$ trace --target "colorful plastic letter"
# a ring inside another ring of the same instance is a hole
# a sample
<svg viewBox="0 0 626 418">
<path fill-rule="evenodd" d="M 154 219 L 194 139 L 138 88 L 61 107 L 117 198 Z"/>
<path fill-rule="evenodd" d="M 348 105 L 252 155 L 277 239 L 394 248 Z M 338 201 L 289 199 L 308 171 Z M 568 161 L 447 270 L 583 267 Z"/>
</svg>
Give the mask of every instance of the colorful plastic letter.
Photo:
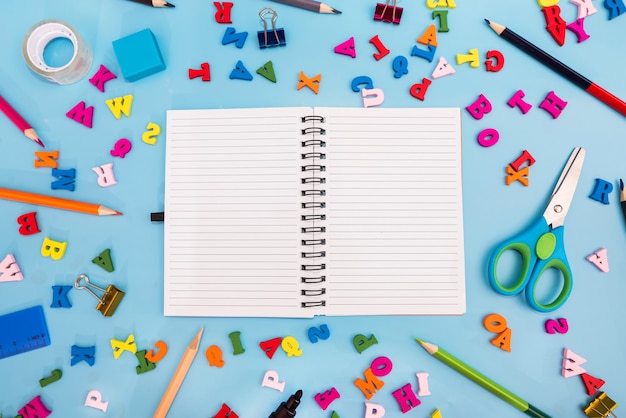
<svg viewBox="0 0 626 418">
<path fill-rule="evenodd" d="M 71 191 L 75 191 L 75 185 L 76 169 L 69 169 L 61 170 L 57 168 L 53 168 L 51 171 L 52 176 L 58 180 L 51 182 L 51 188 L 54 190 L 62 189 Z"/>
<path fill-rule="evenodd" d="M 466 107 L 466 109 L 472 117 L 476 120 L 481 120 L 484 116 L 492 111 L 492 106 L 489 100 L 482 94 L 480 94 L 476 101 L 470 105 Z"/>
<path fill-rule="evenodd" d="M 510 165 L 506 167 L 506 175 L 505 182 L 507 186 L 511 184 L 515 181 L 519 181 L 523 185 L 526 187 L 529 183 L 528 175 L 529 173 L 529 168 L 525 167 L 518 171 L 514 170 Z"/>
<path fill-rule="evenodd" d="M 585 384 L 586 390 L 589 396 L 593 396 L 605 383 L 603 379 L 596 378 L 586 373 L 579 374 L 584 384 Z"/>
<path fill-rule="evenodd" d="M 532 108 L 532 105 L 524 101 L 522 97 L 525 97 L 525 93 L 520 89 L 511 97 L 507 103 L 509 107 L 513 108 L 517 106 L 524 115 Z"/>
<path fill-rule="evenodd" d="M 88 394 L 85 401 L 84 405 L 90 407 L 101 410 L 105 413 L 108 407 L 108 402 L 102 402 L 102 396 L 100 392 L 96 390 L 91 390 Z"/>
<path fill-rule="evenodd" d="M 71 348 L 71 367 L 84 360 L 89 366 L 93 366 L 95 363 L 95 346 L 82 347 L 74 345 Z"/>
<path fill-rule="evenodd" d="M 579 365 L 586 363 L 586 359 L 583 358 L 567 348 L 565 348 L 564 351 L 562 366 L 562 373 L 563 377 L 568 378 L 574 376 L 579 375 L 587 371 Z"/>
<path fill-rule="evenodd" d="M 353 58 L 356 58 L 356 51 L 355 46 L 354 37 L 350 37 L 349 39 L 336 46 L 335 45 L 334 51 L 335 53 L 349 56 Z"/>
<path fill-rule="evenodd" d="M 486 71 L 491 72 L 496 72 L 500 71 L 503 67 L 505 62 L 504 55 L 500 51 L 496 50 L 489 50 L 486 54 L 487 59 L 485 62 Z"/>
<path fill-rule="evenodd" d="M 456 61 L 459 66 L 460 65 L 468 62 L 471 68 L 477 68 L 480 66 L 480 62 L 478 54 L 478 48 L 473 48 L 468 51 L 468 54 L 456 54 Z"/>
<path fill-rule="evenodd" d="M 222 45 L 226 45 L 234 42 L 237 48 L 242 48 L 244 45 L 248 35 L 248 32 L 241 32 L 237 33 L 235 27 L 227 27 L 223 36 L 222 41 L 221 40 Z"/>
<path fill-rule="evenodd" d="M 366 85 L 362 88 L 368 89 L 372 89 L 374 88 L 372 79 L 370 77 L 366 76 L 358 76 L 353 79 L 351 83 L 351 87 L 352 91 L 356 92 L 360 92 L 362 90 L 361 89 L 360 85 L 364 84 Z"/>
<path fill-rule="evenodd" d="M 487 128 L 480 132 L 477 137 L 477 141 L 481 146 L 486 147 L 490 147 L 494 145 L 498 142 L 499 138 L 499 133 L 496 129 L 492 128 Z"/>
<path fill-rule="evenodd" d="M 133 82 L 164 70 L 166 67 L 155 36 L 151 30 L 147 28 L 112 42 L 113 49 L 124 78 L 129 82 Z"/>
<path fill-rule="evenodd" d="M 4 259 L 0 263 L 0 282 L 19 281 L 24 279 L 23 275 L 18 264 L 15 259 L 13 254 L 7 254 Z"/>
<path fill-rule="evenodd" d="M 281 344 L 282 340 L 282 337 L 278 337 L 273 339 L 261 342 L 259 344 L 261 348 L 265 353 L 269 359 L 273 359 L 272 358 L 278 348 Z"/>
<path fill-rule="evenodd" d="M 238 418 L 238 415 L 226 404 L 222 404 L 221 408 L 216 415 L 213 416 L 213 418 Z"/>
<path fill-rule="evenodd" d="M 380 356 L 373 360 L 371 364 L 371 369 L 373 374 L 378 377 L 383 377 L 388 375 L 392 371 L 393 365 L 392 361 L 388 357 Z"/>
<path fill-rule="evenodd" d="M 245 66 L 241 60 L 239 60 L 236 64 L 229 77 L 231 79 L 237 79 L 249 81 L 253 79 L 253 77 L 251 73 L 247 70 Z"/>
<path fill-rule="evenodd" d="M 354 384 L 364 395 L 367 400 L 371 399 L 374 394 L 384 386 L 384 382 L 376 377 L 370 367 L 364 371 L 364 379 L 359 378 L 355 379 Z"/>
<path fill-rule="evenodd" d="M 279 381 L 279 377 L 277 372 L 273 370 L 268 370 L 265 374 L 262 383 L 262 387 L 267 387 L 283 392 L 286 384 L 284 381 L 282 382 Z"/>
<path fill-rule="evenodd" d="M 405 56 L 398 56 L 396 57 L 395 57 L 392 64 L 392 68 L 394 72 L 394 78 L 401 78 L 403 75 L 408 74 L 408 62 Z"/>
<path fill-rule="evenodd" d="M 431 24 L 417 40 L 417 42 L 421 44 L 428 45 L 438 46 L 436 34 L 436 28 L 434 24 Z"/>
<path fill-rule="evenodd" d="M 510 328 L 506 328 L 505 330 L 498 334 L 495 338 L 490 341 L 495 346 L 505 351 L 510 352 L 511 350 L 511 339 L 512 331 Z"/>
<path fill-rule="evenodd" d="M 135 353 L 135 355 L 139 363 L 136 367 L 136 374 L 142 374 L 153 370 L 156 368 L 156 364 L 147 360 L 146 355 L 146 350 L 140 350 Z"/>
<path fill-rule="evenodd" d="M 36 217 L 36 212 L 31 212 L 20 215 L 17 219 L 17 223 L 21 226 L 19 226 L 18 231 L 21 235 L 30 235 L 41 232 L 38 225 Z"/>
<path fill-rule="evenodd" d="M 527 166 L 532 166 L 535 162 L 535 160 L 530 153 L 526 150 L 524 150 L 520 156 L 514 161 L 510 163 L 510 165 L 514 170 L 519 171 L 522 164 L 527 163 Z"/>
<path fill-rule="evenodd" d="M 609 268 L 607 252 L 607 248 L 602 248 L 587 257 L 587 260 L 593 264 L 599 269 L 603 272 L 608 272 Z"/>
<path fill-rule="evenodd" d="M 97 88 L 101 92 L 105 92 L 105 83 L 118 77 L 108 69 L 108 68 L 101 64 L 97 72 L 88 81 Z"/>
<path fill-rule="evenodd" d="M 448 63 L 444 57 L 440 57 L 435 69 L 431 75 L 433 79 L 436 79 L 447 75 L 451 75 L 455 73 L 454 67 Z"/>
<path fill-rule="evenodd" d="M 111 257 L 111 249 L 104 249 L 99 255 L 92 259 L 92 263 L 93 263 L 101 267 L 108 272 L 113 272 L 114 268 Z"/>
<path fill-rule="evenodd" d="M 567 333 L 569 328 L 568 323 L 566 318 L 559 318 L 556 320 L 550 319 L 545 322 L 545 329 L 548 334 L 554 334 L 557 332 L 561 334 Z"/>
<path fill-rule="evenodd" d="M 115 143 L 113 149 L 109 151 L 111 155 L 115 157 L 119 157 L 123 159 L 132 149 L 132 145 L 131 141 L 126 138 L 121 138 Z"/>
<path fill-rule="evenodd" d="M 590 197 L 591 198 L 604 204 L 609 204 L 609 195 L 613 189 L 613 185 L 610 183 L 602 179 L 596 179 L 595 187 Z"/>
<path fill-rule="evenodd" d="M 205 357 L 208 359 L 209 366 L 214 367 L 220 368 L 224 366 L 225 362 L 223 359 L 223 355 L 222 351 L 220 347 L 216 345 L 211 345 L 213 346 L 208 347 L 205 353 Z"/>
<path fill-rule="evenodd" d="M 91 168 L 98 176 L 97 183 L 102 187 L 109 187 L 117 184 L 113 170 L 113 163 L 109 163 L 96 167 Z"/>
<path fill-rule="evenodd" d="M 17 412 L 24 418 L 45 418 L 49 416 L 51 412 L 43 402 L 41 399 L 40 394 L 34 398 Z"/>
<path fill-rule="evenodd" d="M 418 406 L 422 403 L 416 396 L 413 390 L 411 383 L 407 383 L 407 384 L 400 388 L 392 392 L 392 396 L 397 400 L 403 414 Z"/>
<path fill-rule="evenodd" d="M 299 348 L 299 344 L 297 340 L 292 336 L 287 336 L 283 338 L 281 344 L 281 348 L 284 350 L 288 357 L 296 356 L 297 357 L 301 356 L 303 351 Z"/>
<path fill-rule="evenodd" d="M 417 393 L 418 396 L 430 396 L 431 394 L 429 390 L 429 389 L 428 381 L 429 373 L 425 372 L 417 372 L 416 375 L 418 382 L 418 389 L 419 389 Z"/>
<path fill-rule="evenodd" d="M 557 4 L 548 7 L 544 7 L 540 10 L 543 12 L 546 23 L 546 30 L 556 42 L 559 46 L 563 46 L 565 41 L 566 29 L 566 22 L 560 15 L 561 9 Z"/>
<path fill-rule="evenodd" d="M 426 0 L 426 5 L 429 9 L 440 8 L 456 8 L 456 5 L 454 0 Z"/>
<path fill-rule="evenodd" d="M 321 81 L 321 73 L 311 78 L 308 77 L 301 71 L 299 75 L 299 81 L 297 85 L 297 90 L 301 89 L 305 86 L 309 88 L 316 94 L 318 94 L 319 89 Z"/>
<path fill-rule="evenodd" d="M 426 60 L 431 63 L 433 59 L 436 51 L 437 47 L 430 45 L 427 46 L 427 50 L 424 50 L 417 47 L 417 45 L 414 45 L 411 51 L 411 56 L 415 56 Z"/>
<path fill-rule="evenodd" d="M 418 83 L 414 84 L 410 87 L 410 92 L 411 96 L 419 100 L 423 101 L 430 85 L 431 85 L 432 81 L 426 78 L 422 78 L 422 83 Z"/>
<path fill-rule="evenodd" d="M 62 375 L 62 370 L 58 369 L 56 369 L 52 371 L 50 376 L 43 378 L 39 380 L 40 387 L 44 387 L 61 379 Z"/>
<path fill-rule="evenodd" d="M 68 242 L 61 242 L 52 240 L 47 237 L 45 237 L 41 248 L 41 252 L 42 256 L 51 258 L 58 261 L 64 256 L 67 246 Z"/>
<path fill-rule="evenodd" d="M 385 414 L 385 410 L 383 406 L 379 404 L 367 402 L 365 404 L 366 411 L 365 412 L 364 418 L 380 418 L 384 416 Z"/>
<path fill-rule="evenodd" d="M 157 141 L 156 137 L 160 134 L 161 130 L 160 126 L 157 123 L 149 122 L 146 127 L 147 131 L 142 134 L 142 141 L 150 145 L 155 145 Z"/>
<path fill-rule="evenodd" d="M 544 100 L 539 106 L 541 108 L 545 110 L 552 115 L 554 119 L 558 118 L 567 105 L 567 102 L 558 97 L 553 91 L 550 91 Z"/>
<path fill-rule="evenodd" d="M 378 61 L 382 58 L 390 53 L 390 50 L 385 47 L 385 46 L 380 39 L 378 35 L 376 35 L 370 39 L 369 42 L 373 44 L 376 48 L 378 52 L 373 54 L 373 57 Z"/>
<path fill-rule="evenodd" d="M 442 417 L 441 413 L 439 409 L 437 409 L 431 414 L 431 418 L 442 418 Z"/>
<path fill-rule="evenodd" d="M 584 28 L 584 18 L 580 18 L 567 25 L 567 28 L 575 34 L 577 38 L 577 43 L 580 43 L 586 40 L 590 37 L 585 31 Z"/>
<path fill-rule="evenodd" d="M 326 410 L 333 401 L 340 398 L 340 394 L 335 387 L 328 390 L 323 393 L 318 393 L 313 397 L 322 410 Z"/>
<path fill-rule="evenodd" d="M 326 340 L 330 337 L 330 332 L 328 326 L 324 324 L 318 327 L 313 327 L 309 328 L 308 333 L 309 340 L 313 343 L 317 343 L 319 339 Z"/>
<path fill-rule="evenodd" d="M 360 354 L 367 349 L 373 345 L 378 343 L 377 339 L 373 334 L 368 337 L 361 334 L 357 334 L 353 339 L 353 344 L 358 353 Z"/>
<path fill-rule="evenodd" d="M 431 15 L 432 20 L 438 19 L 439 21 L 439 27 L 438 32 L 440 32 L 444 33 L 449 32 L 448 21 L 447 17 L 448 15 L 448 10 L 433 10 L 433 11 Z"/>
<path fill-rule="evenodd" d="M 92 106 L 86 107 L 84 100 L 75 105 L 72 109 L 66 113 L 66 116 L 75 121 L 89 128 L 92 128 L 93 115 L 94 111 L 94 107 Z"/>
<path fill-rule="evenodd" d="M 114 339 L 110 340 L 111 347 L 113 350 L 113 354 L 115 359 L 119 359 L 119 358 L 124 351 L 128 351 L 134 354 L 137 352 L 137 346 L 136 346 L 134 334 L 130 333 L 125 341 Z"/>
<path fill-rule="evenodd" d="M 48 168 L 57 168 L 58 166 L 59 150 L 55 150 L 50 152 L 38 151 L 34 152 L 36 158 L 34 161 L 34 168 L 40 168 L 44 167 Z"/>
<path fill-rule="evenodd" d="M 232 23 L 231 18 L 231 10 L 234 4 L 231 2 L 213 2 L 216 8 L 215 19 L 217 23 L 224 24 Z"/>
<path fill-rule="evenodd" d="M 271 81 L 275 83 L 277 81 L 272 61 L 268 61 L 256 70 L 256 73 Z"/>
<path fill-rule="evenodd" d="M 50 306 L 52 308 L 70 308 L 72 307 L 71 303 L 68 298 L 68 292 L 74 287 L 71 285 L 53 285 L 52 288 L 52 302 Z"/>
<path fill-rule="evenodd" d="M 120 119 L 123 113 L 126 117 L 130 117 L 132 106 L 134 96 L 130 94 L 128 95 L 122 96 L 106 100 L 105 102 L 108 107 L 116 119 Z"/>
<path fill-rule="evenodd" d="M 239 355 L 245 352 L 245 350 L 242 344 L 241 339 L 241 332 L 239 331 L 233 331 L 235 332 L 231 332 L 228 336 L 231 341 L 231 342 L 233 349 L 233 355 Z"/>
<path fill-rule="evenodd" d="M 361 91 L 363 102 L 363 106 L 365 108 L 378 106 L 384 102 L 384 94 L 383 90 L 378 88 L 372 89 L 367 89 L 363 88 Z"/>
<path fill-rule="evenodd" d="M 578 8 L 578 14 L 577 19 L 581 19 L 586 17 L 597 12 L 597 10 L 593 4 L 591 0 L 570 0 L 570 3 L 575 4 Z"/>
<path fill-rule="evenodd" d="M 167 353 L 168 349 L 167 345 L 164 341 L 160 340 L 155 343 L 155 348 L 157 351 L 155 354 L 154 349 L 150 349 L 145 356 L 148 361 L 153 363 L 157 363 L 162 360 Z"/>
<path fill-rule="evenodd" d="M 623 0 L 605 0 L 604 3 L 605 8 L 609 11 L 609 21 L 619 16 L 626 11 L 626 6 Z"/>
<path fill-rule="evenodd" d="M 202 82 L 207 82 L 211 80 L 210 70 L 210 66 L 208 62 L 204 62 L 200 64 L 200 69 L 195 69 L 189 68 L 188 71 L 188 77 L 190 80 L 196 78 L 201 77 Z"/>
<path fill-rule="evenodd" d="M 507 323 L 506 319 L 502 316 L 498 314 L 490 314 L 485 317 L 483 321 L 483 325 L 489 332 L 498 333 L 504 331 L 507 327 Z"/>
</svg>

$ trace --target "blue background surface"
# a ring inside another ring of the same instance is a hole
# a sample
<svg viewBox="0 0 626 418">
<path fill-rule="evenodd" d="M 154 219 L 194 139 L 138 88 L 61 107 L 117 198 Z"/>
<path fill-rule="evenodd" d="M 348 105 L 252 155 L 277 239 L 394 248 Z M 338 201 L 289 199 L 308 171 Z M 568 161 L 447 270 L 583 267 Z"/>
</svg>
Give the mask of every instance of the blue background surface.
<svg viewBox="0 0 626 418">
<path fill-rule="evenodd" d="M 590 400 L 579 377 L 561 377 L 562 352 L 566 347 L 588 360 L 583 366 L 589 374 L 607 381 L 602 389 L 617 402 L 626 402 L 626 335 L 622 321 L 625 316 L 626 229 L 615 189 L 607 206 L 589 197 L 598 177 L 614 184 L 623 176 L 625 118 L 498 38 L 482 21 L 486 17 L 512 28 L 617 96 L 626 97 L 623 75 L 626 16 L 610 20 L 602 1 L 593 1 L 598 11 L 584 20 L 590 38 L 580 44 L 568 30 L 565 46 L 559 47 L 546 31 L 544 17 L 536 2 L 457 1 L 448 14 L 449 33 L 437 33 L 438 46 L 433 63 L 409 55 L 417 38 L 434 22 L 425 1 L 398 1 L 404 12 L 400 26 L 373 21 L 374 2 L 328 0 L 342 15 L 322 15 L 265 1 L 236 0 L 231 25 L 217 24 L 212 1 L 177 0 L 175 9 L 154 9 L 124 0 L 104 0 L 96 2 L 27 0 L 0 2 L 0 92 L 32 123 L 50 151 L 59 150 L 59 169 L 77 169 L 76 191 L 50 190 L 50 169 L 32 167 L 37 145 L 23 138 L 6 117 L 0 117 L 0 185 L 104 204 L 125 213 L 120 217 L 98 217 L 5 201 L 0 203 L 0 258 L 13 253 L 24 273 L 24 281 L 0 283 L 0 314 L 43 304 L 52 341 L 50 347 L 0 360 L 0 414 L 11 416 L 38 394 L 57 417 L 151 417 L 186 347 L 201 326 L 205 328 L 200 351 L 170 411 L 169 417 L 213 417 L 225 402 L 241 417 L 265 417 L 298 388 L 305 392 L 298 417 L 330 417 L 332 409 L 342 417 L 363 417 L 365 397 L 353 384 L 376 357 L 388 356 L 394 367 L 371 402 L 381 404 L 389 417 L 403 416 L 391 393 L 409 382 L 417 392 L 416 372 L 428 372 L 431 396 L 420 397 L 422 404 L 404 415 L 427 418 L 438 407 L 444 417 L 514 417 L 522 414 L 429 356 L 413 341 L 416 336 L 440 345 L 534 405 L 556 417 L 584 416 L 579 409 Z M 163 318 L 163 225 L 150 222 L 150 212 L 162 210 L 164 187 L 165 117 L 166 109 L 292 106 L 362 106 L 360 95 L 349 88 L 352 78 L 367 74 L 385 93 L 384 107 L 467 107 L 483 93 L 493 104 L 493 111 L 477 122 L 463 109 L 463 179 L 466 256 L 467 314 L 459 317 L 375 317 L 295 319 Z M 541 213 L 563 165 L 575 145 L 585 147 L 587 154 L 580 182 L 566 223 L 565 240 L 575 282 L 570 300 L 558 311 L 544 315 L 529 308 L 522 297 L 507 298 L 492 291 L 485 274 L 489 252 L 496 243 L 521 230 Z M 33 23 L 53 17 L 71 23 L 93 48 L 94 62 L 88 76 L 73 85 L 58 86 L 28 71 L 21 54 L 22 39 Z M 110 42 L 147 27 L 154 31 L 167 66 L 167 70 L 130 84 L 123 79 Z M 104 318 L 94 308 L 96 301 L 85 292 L 69 291 L 72 309 L 50 309 L 52 285 L 71 285 L 82 272 L 99 285 L 115 284 L 127 293 L 113 318 Z M 128 352 L 115 361 L 109 340 L 124 340 L 132 332 L 139 349 L 150 349 L 157 340 L 167 341 L 170 350 L 154 371 L 136 375 L 136 358 Z M 259 50 L 255 33 L 262 28 L 257 12 L 264 6 L 274 7 L 287 38 L 286 47 Z M 512 351 L 508 354 L 488 342 L 495 336 L 482 326 L 483 317 L 491 313 L 503 314 L 512 330 Z M 503 70 L 495 73 L 455 63 L 456 54 L 465 54 L 478 47 L 481 64 L 488 50 L 501 50 L 506 60 Z M 505 167 L 527 149 L 537 161 L 530 169 L 530 186 L 505 185 Z M 422 103 L 409 95 L 409 87 L 431 74 L 440 55 L 457 69 L 454 75 L 434 80 Z M 258 346 L 261 341 L 290 335 L 299 340 L 303 356 L 289 358 L 280 348 L 270 361 Z M 64 116 L 79 100 L 96 107 L 92 130 Z M 134 94 L 131 116 L 116 120 L 105 105 L 105 99 Z M 70 346 L 96 346 L 96 362 L 92 368 L 84 362 L 70 367 Z M 69 243 L 64 257 L 58 262 L 39 254 L 44 237 Z M 87 81 L 102 63 L 119 76 L 101 93 Z M 538 106 L 551 90 L 569 103 L 557 120 Z M 101 189 L 91 168 L 113 162 L 117 185 Z M 41 234 L 19 235 L 17 217 L 36 210 Z M 249 33 L 243 49 L 220 43 L 227 25 Z M 296 87 L 300 70 L 310 77 L 322 73 L 319 95 Z M 603 246 L 608 252 L 610 271 L 604 274 L 585 258 Z M 260 385 L 266 370 L 275 370 L 286 384 L 284 394 Z M 314 395 L 335 387 L 341 395 L 325 412 L 314 402 Z M 477 144 L 476 135 L 486 127 L 499 130 L 500 141 L 488 149 Z M 224 350 L 224 368 L 209 367 L 203 352 L 213 344 Z M 544 331 L 544 321 L 563 317 L 569 321 L 569 333 L 550 335 Z M 95 388 L 109 404 L 106 413 L 83 405 L 88 392 Z M 533 108 L 525 115 L 505 103 L 520 88 Z M 379 342 L 359 355 L 351 343 L 356 334 L 375 335 Z M 153 147 L 140 140 L 148 121 L 157 123 L 164 129 Z M 134 149 L 122 160 L 108 154 L 119 138 L 130 138 Z M 188 80 L 187 70 L 209 61 L 212 81 Z M 108 273 L 90 261 L 110 247 L 116 271 Z M 307 339 L 307 329 L 327 323 L 332 336 L 313 344 Z M 240 59 L 254 76 L 252 81 L 230 80 L 228 75 Z M 334 53 L 332 48 L 354 36 L 357 59 Z M 393 57 L 401 55 L 409 60 L 408 74 L 396 80 L 392 71 Z M 369 39 L 378 34 L 391 53 L 377 62 Z M 279 81 L 274 84 L 253 72 L 271 59 Z M 37 382 L 58 367 L 64 371 L 62 379 L 42 389 Z M 245 353 L 234 356 L 228 334 L 240 330 Z M 576 19 L 577 7 L 561 0 L 562 17 L 569 23 Z"/>
</svg>

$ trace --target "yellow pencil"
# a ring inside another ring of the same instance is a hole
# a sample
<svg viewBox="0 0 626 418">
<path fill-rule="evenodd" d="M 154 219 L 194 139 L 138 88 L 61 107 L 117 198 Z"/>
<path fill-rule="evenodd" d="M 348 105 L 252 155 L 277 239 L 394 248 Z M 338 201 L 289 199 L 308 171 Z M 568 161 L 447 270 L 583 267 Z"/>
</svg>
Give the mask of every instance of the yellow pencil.
<svg viewBox="0 0 626 418">
<path fill-rule="evenodd" d="M 10 189 L 4 188 L 0 188 L 0 199 L 11 200 L 25 203 L 50 207 L 60 209 L 73 211 L 100 216 L 109 215 L 122 215 L 122 213 L 99 204 L 88 203 L 67 199 Z"/>
<path fill-rule="evenodd" d="M 155 413 L 153 418 L 165 418 L 184 379 L 198 351 L 200 340 L 203 332 L 203 328 L 201 328 L 186 350 L 167 388 Z"/>
</svg>

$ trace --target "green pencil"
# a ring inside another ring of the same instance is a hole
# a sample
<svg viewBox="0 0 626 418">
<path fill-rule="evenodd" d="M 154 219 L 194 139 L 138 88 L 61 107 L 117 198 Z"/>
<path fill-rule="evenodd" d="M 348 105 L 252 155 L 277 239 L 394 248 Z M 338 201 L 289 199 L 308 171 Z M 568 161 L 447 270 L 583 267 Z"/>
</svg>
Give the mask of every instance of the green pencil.
<svg viewBox="0 0 626 418">
<path fill-rule="evenodd" d="M 492 393 L 516 408 L 530 416 L 536 418 L 551 418 L 549 415 L 541 411 L 518 396 L 514 394 L 452 355 L 436 345 L 421 340 L 416 338 L 416 341 L 431 355 Z"/>
</svg>

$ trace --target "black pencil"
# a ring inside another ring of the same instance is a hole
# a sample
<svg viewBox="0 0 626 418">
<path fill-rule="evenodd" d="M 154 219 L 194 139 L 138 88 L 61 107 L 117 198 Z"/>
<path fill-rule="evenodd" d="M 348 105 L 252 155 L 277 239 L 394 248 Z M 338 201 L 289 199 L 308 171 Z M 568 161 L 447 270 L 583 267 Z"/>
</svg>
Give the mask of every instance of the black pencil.
<svg viewBox="0 0 626 418">
<path fill-rule="evenodd" d="M 626 116 L 626 103 L 583 76 L 538 47 L 503 25 L 485 19 L 492 30 L 502 38 L 534 58 L 591 95 L 625 116 Z"/>
<path fill-rule="evenodd" d="M 624 190 L 624 183 L 622 179 L 620 179 L 620 203 L 622 211 L 625 220 L 626 222 L 626 190 Z"/>
<path fill-rule="evenodd" d="M 172 8 L 176 6 L 164 0 L 130 0 L 132 1 L 154 7 L 168 7 Z"/>
</svg>

